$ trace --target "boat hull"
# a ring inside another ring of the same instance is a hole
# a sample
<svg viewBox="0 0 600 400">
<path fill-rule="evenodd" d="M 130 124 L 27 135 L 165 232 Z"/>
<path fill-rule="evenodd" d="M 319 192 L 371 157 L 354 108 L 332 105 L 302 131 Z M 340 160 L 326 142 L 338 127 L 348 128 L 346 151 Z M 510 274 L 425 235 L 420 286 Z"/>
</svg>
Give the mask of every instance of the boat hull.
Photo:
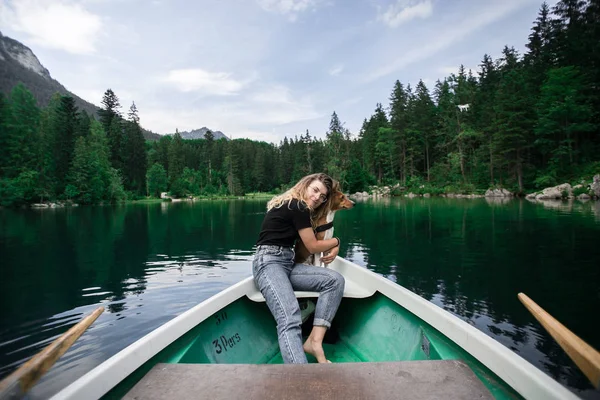
<svg viewBox="0 0 600 400">
<path fill-rule="evenodd" d="M 496 398 L 576 398 L 572 393 L 516 354 L 475 328 L 410 291 L 372 272 L 338 257 L 331 267 L 344 275 L 347 283 L 347 289 L 332 327 L 327 334 L 324 347 L 328 358 L 335 363 L 362 362 L 459 360 L 468 366 Z M 277 339 L 275 322 L 254 284 L 252 278 L 248 278 L 175 318 L 114 356 L 56 395 L 56 399 L 77 398 L 121 398 L 158 363 L 177 364 L 274 364 L 282 362 Z M 303 292 L 298 294 L 305 321 L 303 328 L 309 331 L 311 324 L 311 312 L 318 297 L 317 293 Z"/>
</svg>

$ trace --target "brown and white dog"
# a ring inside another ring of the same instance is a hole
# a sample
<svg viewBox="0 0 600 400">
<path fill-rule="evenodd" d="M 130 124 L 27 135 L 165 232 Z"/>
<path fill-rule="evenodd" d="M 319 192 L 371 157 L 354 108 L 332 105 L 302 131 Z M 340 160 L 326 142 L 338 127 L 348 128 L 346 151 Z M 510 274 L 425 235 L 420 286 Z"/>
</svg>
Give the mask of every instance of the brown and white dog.
<svg viewBox="0 0 600 400">
<path fill-rule="evenodd" d="M 327 204 L 328 210 L 317 222 L 317 229 L 315 233 L 317 240 L 329 239 L 333 237 L 333 222 L 336 211 L 353 208 L 355 203 L 348 198 L 341 190 L 339 184 L 334 186 Z M 321 260 L 322 253 L 315 254 L 311 254 L 305 246 L 302 240 L 298 240 L 295 247 L 295 262 L 313 265 L 317 266 L 321 266 Z"/>
</svg>

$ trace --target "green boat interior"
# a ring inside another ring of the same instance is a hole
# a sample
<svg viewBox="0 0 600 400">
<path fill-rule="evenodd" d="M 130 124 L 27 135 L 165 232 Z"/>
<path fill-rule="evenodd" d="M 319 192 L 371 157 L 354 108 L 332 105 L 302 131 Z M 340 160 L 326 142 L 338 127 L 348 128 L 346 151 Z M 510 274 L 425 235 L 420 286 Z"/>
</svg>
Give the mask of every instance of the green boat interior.
<svg viewBox="0 0 600 400">
<path fill-rule="evenodd" d="M 487 368 L 435 329 L 396 303 L 377 292 L 373 296 L 360 299 L 344 298 L 337 313 L 332 327 L 325 336 L 324 347 L 327 358 L 334 363 L 372 363 L 459 360 L 461 365 L 466 365 L 485 386 L 495 399 L 513 399 L 521 397 Z M 159 363 L 168 364 L 282 364 L 277 338 L 275 322 L 264 302 L 255 302 L 243 297 L 225 307 L 182 336 L 142 366 L 107 394 L 105 398 L 121 398 Z M 312 320 L 316 299 L 304 298 L 299 299 L 303 318 L 303 333 L 306 338 L 312 327 Z M 316 359 L 309 357 L 309 363 L 315 363 Z"/>
</svg>

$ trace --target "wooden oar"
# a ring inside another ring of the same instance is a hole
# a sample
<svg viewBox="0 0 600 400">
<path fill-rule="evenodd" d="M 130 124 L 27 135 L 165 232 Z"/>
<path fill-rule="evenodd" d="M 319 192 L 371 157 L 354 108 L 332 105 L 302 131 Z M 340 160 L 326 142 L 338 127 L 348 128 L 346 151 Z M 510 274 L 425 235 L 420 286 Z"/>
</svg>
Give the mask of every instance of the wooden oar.
<svg viewBox="0 0 600 400">
<path fill-rule="evenodd" d="M 526 295 L 522 293 L 518 293 L 518 298 L 533 315 L 538 320 L 557 342 L 587 377 L 597 390 L 600 386 L 600 353 L 593 348 L 573 333 L 544 310 Z"/>
<path fill-rule="evenodd" d="M 27 391 L 31 389 L 43 374 L 49 370 L 52 366 L 70 347 L 98 317 L 104 311 L 104 307 L 98 307 L 94 312 L 82 320 L 33 357 L 10 375 L 0 382 L 0 399 L 19 399 L 23 397 Z"/>
</svg>

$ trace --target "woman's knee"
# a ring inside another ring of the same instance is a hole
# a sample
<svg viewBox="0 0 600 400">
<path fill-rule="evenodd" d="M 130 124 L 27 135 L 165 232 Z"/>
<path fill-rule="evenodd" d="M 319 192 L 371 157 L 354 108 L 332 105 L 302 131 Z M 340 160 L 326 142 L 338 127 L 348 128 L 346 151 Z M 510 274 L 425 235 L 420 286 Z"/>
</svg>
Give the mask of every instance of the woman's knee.
<svg viewBox="0 0 600 400">
<path fill-rule="evenodd" d="M 329 275 L 330 285 L 335 288 L 340 288 L 343 290 L 345 286 L 345 277 L 336 271 L 332 270 L 328 270 L 330 274 Z"/>
</svg>

